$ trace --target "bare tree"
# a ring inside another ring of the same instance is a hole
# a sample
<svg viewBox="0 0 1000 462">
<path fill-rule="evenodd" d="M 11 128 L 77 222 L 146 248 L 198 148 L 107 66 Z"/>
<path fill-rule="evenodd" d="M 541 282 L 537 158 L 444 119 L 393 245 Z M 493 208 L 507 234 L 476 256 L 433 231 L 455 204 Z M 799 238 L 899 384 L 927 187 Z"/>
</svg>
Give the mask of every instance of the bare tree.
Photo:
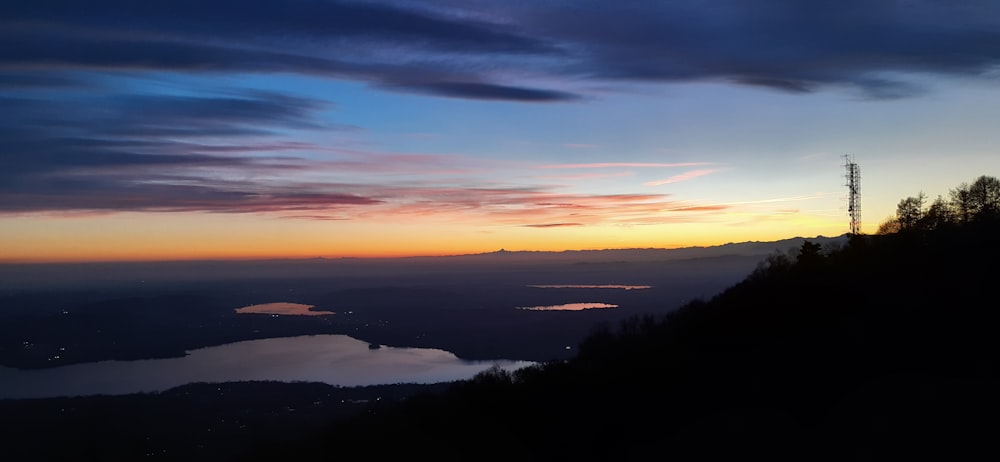
<svg viewBox="0 0 1000 462">
<path fill-rule="evenodd" d="M 921 228 L 930 230 L 939 229 L 957 222 L 958 218 L 957 212 L 951 204 L 946 201 L 939 195 L 926 211 L 923 215 L 920 225 Z"/>
<path fill-rule="evenodd" d="M 899 229 L 904 230 L 915 229 L 923 215 L 923 203 L 925 199 L 925 193 L 921 192 L 915 197 L 911 196 L 901 200 L 898 204 L 896 218 L 899 224 Z"/>
<path fill-rule="evenodd" d="M 972 218 L 970 194 L 969 193 L 969 186 L 967 183 L 963 182 L 954 189 L 950 190 L 949 193 L 953 209 L 954 209 L 958 219 L 963 223 L 969 222 Z"/>
<path fill-rule="evenodd" d="M 984 219 L 997 218 L 1000 214 L 1000 181 L 995 177 L 983 175 L 976 179 L 968 188 L 968 198 L 971 215 L 973 219 Z"/>
<path fill-rule="evenodd" d="M 878 235 L 892 234 L 896 233 L 900 231 L 900 226 L 899 222 L 895 216 L 890 216 L 883 221 L 879 226 L 876 232 Z"/>
</svg>

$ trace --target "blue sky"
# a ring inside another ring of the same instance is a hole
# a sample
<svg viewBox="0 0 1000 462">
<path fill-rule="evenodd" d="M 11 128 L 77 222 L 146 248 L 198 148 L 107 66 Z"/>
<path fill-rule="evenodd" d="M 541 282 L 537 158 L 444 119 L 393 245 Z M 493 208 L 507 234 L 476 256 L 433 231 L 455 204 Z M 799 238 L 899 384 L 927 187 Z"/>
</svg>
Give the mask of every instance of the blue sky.
<svg viewBox="0 0 1000 462">
<path fill-rule="evenodd" d="M 995 2 L 882 1 L 464 2 L 183 1 L 6 2 L 0 9 L 4 32 L 0 33 L 0 131 L 7 146 L 0 155 L 0 239 L 17 244 L 0 251 L 0 261 L 404 255 L 463 253 L 509 248 L 529 250 L 680 246 L 838 234 L 848 231 L 843 155 L 852 155 L 861 166 L 863 231 L 872 232 L 902 198 L 923 191 L 931 198 L 1000 168 L 995 121 L 1000 120 L 1000 5 Z"/>
</svg>

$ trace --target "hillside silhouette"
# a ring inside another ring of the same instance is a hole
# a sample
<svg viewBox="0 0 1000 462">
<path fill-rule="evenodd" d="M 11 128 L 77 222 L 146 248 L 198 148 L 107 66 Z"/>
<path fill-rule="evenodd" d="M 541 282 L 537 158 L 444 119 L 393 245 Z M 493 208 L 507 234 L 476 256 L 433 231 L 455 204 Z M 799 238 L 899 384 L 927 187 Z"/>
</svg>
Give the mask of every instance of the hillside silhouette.
<svg viewBox="0 0 1000 462">
<path fill-rule="evenodd" d="M 358 457 L 374 460 L 402 457 L 435 460 L 719 460 L 738 457 L 789 460 L 898 460 L 914 457 L 954 460 L 995 460 L 998 399 L 997 266 L 1000 256 L 1000 181 L 983 176 L 930 208 L 904 199 L 897 216 L 889 219 L 879 235 L 853 235 L 843 247 L 829 250 L 806 240 L 794 254 L 772 254 L 746 279 L 710 299 L 692 302 L 663 317 L 635 317 L 616 325 L 601 325 L 581 344 L 576 357 L 511 372 L 496 368 L 438 393 L 423 393 L 394 406 L 374 407 L 361 416 L 335 423 L 318 437 L 254 451 L 254 460 L 340 460 Z"/>
</svg>

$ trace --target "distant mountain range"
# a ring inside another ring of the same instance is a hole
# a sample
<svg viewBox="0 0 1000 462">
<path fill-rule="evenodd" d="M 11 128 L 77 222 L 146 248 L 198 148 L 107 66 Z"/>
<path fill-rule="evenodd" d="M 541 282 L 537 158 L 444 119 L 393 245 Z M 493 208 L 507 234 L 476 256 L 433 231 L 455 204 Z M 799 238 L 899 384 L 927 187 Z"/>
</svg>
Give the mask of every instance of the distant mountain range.
<svg viewBox="0 0 1000 462">
<path fill-rule="evenodd" d="M 137 262 L 49 263 L 0 264 L 0 290 L 44 290 L 67 287 L 92 289 L 102 285 L 115 285 L 125 281 L 145 284 L 265 278 L 299 278 L 378 275 L 391 272 L 396 274 L 422 272 L 442 266 L 452 267 L 466 265 L 473 269 L 479 265 L 494 267 L 498 265 L 535 265 L 581 263 L 619 263 L 658 262 L 727 256 L 764 257 L 773 253 L 794 251 L 806 240 L 831 248 L 842 246 L 847 240 L 846 235 L 832 237 L 796 237 L 770 242 L 752 241 L 702 247 L 542 251 L 516 251 L 500 250 L 488 253 L 446 256 L 425 256 L 390 258 L 335 258 Z"/>
<path fill-rule="evenodd" d="M 776 252 L 785 252 L 797 249 L 806 241 L 819 244 L 825 248 L 829 246 L 837 247 L 847 243 L 847 234 L 834 237 L 819 236 L 815 237 L 796 237 L 775 241 L 750 241 L 712 246 L 675 248 L 644 248 L 552 251 L 509 251 L 503 249 L 489 253 L 436 258 L 468 259 L 496 257 L 512 260 L 539 262 L 540 261 L 577 261 L 581 262 L 600 261 L 665 261 L 725 256 L 764 256 Z"/>
</svg>

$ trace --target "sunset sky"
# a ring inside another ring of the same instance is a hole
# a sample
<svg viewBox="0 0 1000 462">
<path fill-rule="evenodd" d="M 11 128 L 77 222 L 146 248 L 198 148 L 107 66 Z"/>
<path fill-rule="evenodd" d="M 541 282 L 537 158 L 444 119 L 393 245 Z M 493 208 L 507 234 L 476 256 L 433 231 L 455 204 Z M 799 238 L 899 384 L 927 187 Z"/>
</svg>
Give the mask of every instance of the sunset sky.
<svg viewBox="0 0 1000 462">
<path fill-rule="evenodd" d="M 843 155 L 851 155 L 861 168 L 863 232 L 873 232 L 902 198 L 922 191 L 931 199 L 979 176 L 1000 173 L 1000 2 L 895 0 L 566 1 L 193 1 L 12 1 L 0 3 L 0 262 L 436 255 L 495 251 L 678 247 L 842 234 L 849 231 Z"/>
</svg>

